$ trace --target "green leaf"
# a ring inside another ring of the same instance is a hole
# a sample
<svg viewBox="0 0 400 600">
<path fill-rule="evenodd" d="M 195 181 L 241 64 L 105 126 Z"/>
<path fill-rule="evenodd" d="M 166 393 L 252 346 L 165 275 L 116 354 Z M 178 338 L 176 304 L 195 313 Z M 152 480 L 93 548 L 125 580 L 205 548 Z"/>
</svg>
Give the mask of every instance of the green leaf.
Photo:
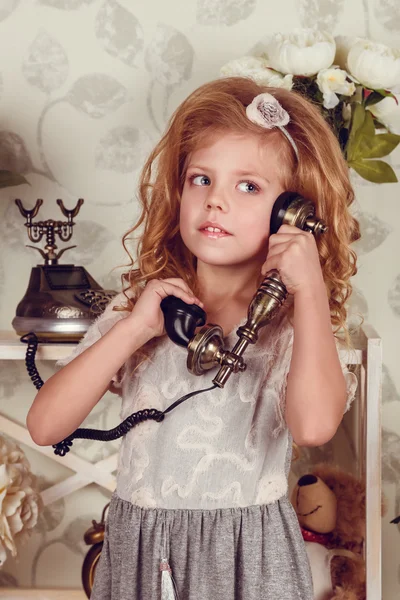
<svg viewBox="0 0 400 600">
<path fill-rule="evenodd" d="M 352 114 L 350 134 L 349 137 L 349 143 L 351 143 L 357 132 L 364 122 L 365 116 L 365 111 L 364 107 L 358 103 L 354 105 L 353 104 L 354 108 Z"/>
<path fill-rule="evenodd" d="M 397 101 L 396 97 L 393 93 L 393 92 L 381 89 L 377 90 L 374 90 L 368 97 L 364 103 L 365 107 L 374 105 L 382 100 L 387 97 L 391 97 Z"/>
<path fill-rule="evenodd" d="M 351 127 L 348 145 L 347 146 L 347 159 L 350 161 L 354 161 L 363 158 L 362 146 L 366 144 L 365 138 L 374 138 L 375 134 L 375 128 L 372 114 L 368 111 L 365 111 L 362 107 L 364 119 L 360 125 L 359 119 L 359 115 L 356 115 L 356 110 L 353 118 L 357 118 L 356 127 L 356 133 L 352 135 L 353 129 L 353 122 Z"/>
<path fill-rule="evenodd" d="M 374 91 L 378 93 L 383 97 L 390 97 L 395 98 L 395 97 L 394 93 L 388 90 L 380 89 L 378 89 Z"/>
<path fill-rule="evenodd" d="M 349 166 L 353 168 L 361 177 L 371 182 L 378 183 L 392 183 L 398 181 L 396 175 L 391 166 L 383 161 L 377 160 L 358 160 L 349 162 Z"/>
<path fill-rule="evenodd" d="M 379 134 L 372 137 L 363 136 L 360 141 L 359 150 L 362 158 L 380 158 L 388 155 L 395 149 L 400 142 L 400 135 L 388 133 L 384 134 Z"/>
<path fill-rule="evenodd" d="M 17 186 L 26 183 L 30 185 L 28 181 L 22 175 L 8 171 L 4 170 L 0 170 L 0 189 L 9 187 L 13 186 Z"/>
</svg>

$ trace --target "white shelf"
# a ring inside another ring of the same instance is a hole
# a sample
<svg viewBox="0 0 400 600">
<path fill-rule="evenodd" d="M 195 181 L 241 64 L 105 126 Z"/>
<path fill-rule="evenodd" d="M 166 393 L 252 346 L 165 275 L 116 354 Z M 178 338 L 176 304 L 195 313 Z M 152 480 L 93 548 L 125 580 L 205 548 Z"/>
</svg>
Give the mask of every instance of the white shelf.
<svg viewBox="0 0 400 600">
<path fill-rule="evenodd" d="M 27 344 L 21 342 L 19 336 L 12 330 L 7 331 L 0 331 L 0 360 L 25 360 Z M 58 360 L 67 357 L 71 352 L 76 343 L 72 342 L 55 342 L 53 343 L 39 343 L 36 359 L 39 360 Z"/>
</svg>

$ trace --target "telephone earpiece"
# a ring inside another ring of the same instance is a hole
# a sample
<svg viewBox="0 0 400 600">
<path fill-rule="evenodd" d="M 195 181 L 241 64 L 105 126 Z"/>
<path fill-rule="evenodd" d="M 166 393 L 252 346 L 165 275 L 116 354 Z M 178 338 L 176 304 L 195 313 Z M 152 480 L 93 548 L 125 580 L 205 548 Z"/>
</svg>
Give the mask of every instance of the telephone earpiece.
<svg viewBox="0 0 400 600">
<path fill-rule="evenodd" d="M 254 344 L 258 338 L 258 330 L 274 317 L 287 298 L 287 291 L 280 278 L 278 270 L 268 272 L 249 305 L 247 323 L 237 330 L 239 340 L 231 351 L 226 351 L 223 347 L 223 331 L 219 325 L 206 324 L 206 312 L 196 305 L 190 305 L 172 295 L 162 300 L 161 307 L 164 315 L 166 332 L 173 342 L 188 349 L 187 367 L 192 374 L 199 375 L 219 364 L 221 367 L 212 383 L 223 388 L 231 373 L 245 370 L 246 366 L 242 356 L 249 343 Z M 325 222 L 315 217 L 315 208 L 313 203 L 295 192 L 284 192 L 275 201 L 271 215 L 270 226 L 270 234 L 276 233 L 283 224 L 289 224 L 317 235 L 324 233 L 327 229 Z M 201 327 L 199 332 L 195 334 L 196 327 Z"/>
<path fill-rule="evenodd" d="M 309 231 L 315 234 L 324 233 L 327 229 L 326 224 L 320 219 L 315 218 L 315 208 L 314 204 L 297 193 L 288 191 L 282 193 L 275 202 L 271 213 L 270 226 L 270 233 L 275 234 L 283 224 L 287 224 L 295 226 L 305 231 Z"/>
</svg>

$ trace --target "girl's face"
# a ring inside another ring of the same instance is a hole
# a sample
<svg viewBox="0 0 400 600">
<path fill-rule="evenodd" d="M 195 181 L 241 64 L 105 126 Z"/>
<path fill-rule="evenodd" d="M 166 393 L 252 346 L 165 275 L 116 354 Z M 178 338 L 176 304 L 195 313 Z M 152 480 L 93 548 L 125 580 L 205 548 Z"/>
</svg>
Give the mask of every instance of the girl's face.
<svg viewBox="0 0 400 600">
<path fill-rule="evenodd" d="M 251 135 L 227 133 L 214 141 L 208 146 L 197 149 L 190 156 L 181 199 L 180 218 L 180 230 L 183 241 L 189 250 L 201 261 L 209 265 L 222 266 L 244 265 L 258 261 L 263 262 L 266 257 L 272 207 L 276 199 L 284 189 L 278 176 L 283 170 L 279 162 L 279 152 L 274 150 L 272 143 L 262 146 L 258 138 Z"/>
</svg>

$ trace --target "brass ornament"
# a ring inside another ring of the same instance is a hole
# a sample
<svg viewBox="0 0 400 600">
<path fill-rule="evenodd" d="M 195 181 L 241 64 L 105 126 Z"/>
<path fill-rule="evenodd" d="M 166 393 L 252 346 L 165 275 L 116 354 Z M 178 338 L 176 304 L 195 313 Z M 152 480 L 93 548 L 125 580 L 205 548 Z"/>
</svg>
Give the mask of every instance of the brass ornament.
<svg viewBox="0 0 400 600">
<path fill-rule="evenodd" d="M 93 586 L 96 569 L 99 561 L 103 545 L 105 533 L 105 513 L 110 504 L 109 502 L 103 509 L 101 520 L 99 523 L 94 520 L 92 522 L 92 526 L 84 533 L 84 540 L 86 544 L 92 546 L 87 553 L 83 562 L 81 575 L 82 579 L 82 584 L 87 597 L 90 598 L 91 593 Z"/>
</svg>

